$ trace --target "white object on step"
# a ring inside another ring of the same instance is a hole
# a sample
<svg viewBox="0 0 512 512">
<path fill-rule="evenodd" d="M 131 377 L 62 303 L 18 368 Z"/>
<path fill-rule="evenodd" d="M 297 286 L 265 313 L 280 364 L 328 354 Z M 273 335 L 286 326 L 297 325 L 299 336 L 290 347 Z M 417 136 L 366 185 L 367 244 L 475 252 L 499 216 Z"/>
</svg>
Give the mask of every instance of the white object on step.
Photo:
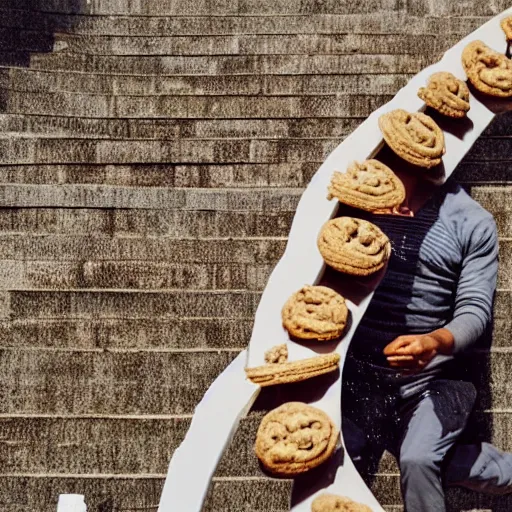
<svg viewBox="0 0 512 512">
<path fill-rule="evenodd" d="M 74 494 L 60 494 L 57 507 L 57 512 L 87 512 L 87 508 L 84 499 L 84 495 Z"/>
</svg>

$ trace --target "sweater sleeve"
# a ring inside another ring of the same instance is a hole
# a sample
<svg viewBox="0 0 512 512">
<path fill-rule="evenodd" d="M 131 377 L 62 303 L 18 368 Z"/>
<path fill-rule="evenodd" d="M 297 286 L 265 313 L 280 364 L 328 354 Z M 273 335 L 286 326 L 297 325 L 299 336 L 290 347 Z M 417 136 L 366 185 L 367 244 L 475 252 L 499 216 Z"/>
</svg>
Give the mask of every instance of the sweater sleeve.
<svg viewBox="0 0 512 512">
<path fill-rule="evenodd" d="M 498 264 L 498 239 L 496 225 L 492 217 L 487 217 L 473 228 L 466 247 L 456 293 L 454 311 L 452 320 L 444 326 L 454 335 L 454 347 L 453 352 L 457 353 L 466 349 L 482 335 L 488 323 L 491 319 L 493 299 L 496 288 Z"/>
</svg>

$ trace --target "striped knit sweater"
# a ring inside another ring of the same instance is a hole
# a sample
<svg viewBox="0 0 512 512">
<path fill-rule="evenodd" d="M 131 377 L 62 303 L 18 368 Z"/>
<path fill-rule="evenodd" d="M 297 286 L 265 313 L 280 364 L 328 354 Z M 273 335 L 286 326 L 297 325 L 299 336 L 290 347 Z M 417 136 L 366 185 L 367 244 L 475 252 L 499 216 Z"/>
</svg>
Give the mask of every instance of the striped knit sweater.
<svg viewBox="0 0 512 512">
<path fill-rule="evenodd" d="M 362 216 L 380 227 L 391 240 L 392 252 L 386 274 L 376 290 L 366 313 L 357 329 L 352 341 L 350 351 L 356 358 L 384 368 L 390 368 L 383 354 L 383 348 L 400 334 L 424 334 L 445 326 L 455 338 L 454 354 L 466 349 L 482 335 L 491 317 L 493 298 L 496 286 L 498 258 L 498 241 L 496 227 L 493 216 L 472 199 L 458 184 L 449 179 L 427 202 L 413 218 L 367 214 Z M 437 355 L 423 372 L 428 373 L 454 357 Z"/>
</svg>

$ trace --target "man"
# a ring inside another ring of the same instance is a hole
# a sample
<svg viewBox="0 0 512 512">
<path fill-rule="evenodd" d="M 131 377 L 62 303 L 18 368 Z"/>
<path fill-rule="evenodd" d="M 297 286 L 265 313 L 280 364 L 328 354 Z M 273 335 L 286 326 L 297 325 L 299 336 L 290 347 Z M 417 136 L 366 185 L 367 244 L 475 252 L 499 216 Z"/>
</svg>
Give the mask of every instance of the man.
<svg viewBox="0 0 512 512">
<path fill-rule="evenodd" d="M 476 398 L 476 391 L 472 383 L 454 378 L 459 354 L 468 350 L 483 334 L 491 318 L 498 263 L 498 240 L 494 218 L 451 179 L 439 187 L 429 180 L 429 172 L 409 165 L 385 152 L 379 158 L 390 166 L 404 183 L 407 198 L 405 206 L 414 213 L 413 217 L 390 215 L 361 215 L 382 229 L 391 240 L 392 252 L 385 275 L 352 339 L 343 374 L 343 433 L 348 452 L 362 475 L 375 471 L 375 461 L 370 457 L 387 449 L 396 456 L 400 466 L 402 495 L 407 512 L 445 511 L 444 485 L 460 485 L 485 492 L 500 493 L 512 492 L 512 454 L 504 453 L 488 443 L 465 445 L 457 443 L 466 426 Z"/>
</svg>

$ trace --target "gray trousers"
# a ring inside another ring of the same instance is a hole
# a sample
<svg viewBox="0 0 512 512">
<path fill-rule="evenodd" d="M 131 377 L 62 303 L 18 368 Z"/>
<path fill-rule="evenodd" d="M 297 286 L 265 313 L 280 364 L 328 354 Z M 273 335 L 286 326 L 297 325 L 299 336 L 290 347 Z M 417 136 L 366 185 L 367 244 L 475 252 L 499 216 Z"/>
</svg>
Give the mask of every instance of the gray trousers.
<svg viewBox="0 0 512 512">
<path fill-rule="evenodd" d="M 346 362 L 343 381 L 343 434 L 347 450 L 362 476 L 368 478 L 376 471 L 378 462 L 384 449 L 390 451 L 399 461 L 401 480 L 401 489 L 406 512 L 442 512 L 446 510 L 444 488 L 456 485 L 487 493 L 504 494 L 512 492 L 512 454 L 503 452 L 488 443 L 462 444 L 459 439 L 466 426 L 476 399 L 476 391 L 472 383 L 435 377 L 425 380 L 402 382 L 396 379 L 396 373 L 383 374 L 379 371 L 373 371 L 371 366 Z"/>
</svg>

